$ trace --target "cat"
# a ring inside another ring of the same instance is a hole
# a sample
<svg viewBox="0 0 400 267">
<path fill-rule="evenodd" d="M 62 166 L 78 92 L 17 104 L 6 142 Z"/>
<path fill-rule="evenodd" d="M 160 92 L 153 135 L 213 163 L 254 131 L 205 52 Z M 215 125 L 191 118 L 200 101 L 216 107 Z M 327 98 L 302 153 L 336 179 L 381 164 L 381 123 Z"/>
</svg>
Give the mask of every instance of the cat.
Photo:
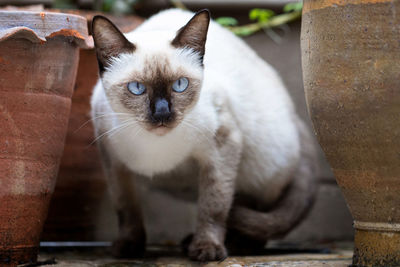
<svg viewBox="0 0 400 267">
<path fill-rule="evenodd" d="M 140 204 L 134 184 L 144 177 L 149 177 L 154 185 L 178 196 L 183 192 L 189 193 L 189 198 L 198 202 L 198 213 L 196 230 L 186 250 L 191 259 L 201 261 L 221 260 L 228 256 L 224 238 L 232 232 L 263 244 L 270 238 L 283 235 L 293 228 L 304 216 L 312 205 L 316 191 L 317 161 L 312 138 L 308 130 L 296 113 L 294 106 L 278 74 L 239 38 L 210 19 L 210 11 L 204 10 L 194 13 L 171 8 L 150 18 L 135 30 L 125 35 L 105 17 L 97 16 L 93 19 L 92 30 L 101 77 L 94 89 L 91 102 L 95 133 L 113 202 L 119 219 L 119 238 L 113 243 L 114 253 L 119 256 L 130 257 L 142 255 L 145 248 L 146 237 Z"/>
</svg>

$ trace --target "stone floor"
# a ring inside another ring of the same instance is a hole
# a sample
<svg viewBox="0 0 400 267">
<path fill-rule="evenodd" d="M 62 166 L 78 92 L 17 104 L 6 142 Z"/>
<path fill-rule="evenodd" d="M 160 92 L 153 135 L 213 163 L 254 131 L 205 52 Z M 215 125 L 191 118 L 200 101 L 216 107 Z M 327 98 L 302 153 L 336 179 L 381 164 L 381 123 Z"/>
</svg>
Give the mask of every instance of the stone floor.
<svg viewBox="0 0 400 267">
<path fill-rule="evenodd" d="M 211 267 L 216 266 L 227 267 L 256 266 L 275 266 L 279 267 L 306 266 L 314 267 L 318 266 L 329 267 L 346 267 L 351 265 L 351 259 L 352 255 L 351 244 L 330 245 L 323 248 L 314 249 L 276 248 L 266 248 L 264 255 L 250 256 L 231 256 L 221 262 L 198 263 L 190 261 L 182 255 L 178 248 L 152 247 L 148 247 L 148 252 L 146 257 L 142 259 L 124 260 L 118 260 L 110 257 L 108 249 L 102 248 L 98 249 L 76 248 L 62 249 L 46 248 L 40 252 L 38 264 L 32 265 L 25 265 L 25 267 L 44 266 L 71 267 L 130 267 L 143 266 L 147 267 L 154 266 L 158 267 L 167 266 L 171 267 L 202 266 Z"/>
</svg>

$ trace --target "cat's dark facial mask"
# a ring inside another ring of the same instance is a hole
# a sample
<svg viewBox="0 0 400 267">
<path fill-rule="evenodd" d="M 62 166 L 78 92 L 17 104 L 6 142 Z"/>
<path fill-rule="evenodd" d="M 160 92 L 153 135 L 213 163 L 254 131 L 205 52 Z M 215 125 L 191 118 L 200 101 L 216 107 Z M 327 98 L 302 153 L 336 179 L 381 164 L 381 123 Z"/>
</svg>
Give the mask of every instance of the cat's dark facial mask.
<svg viewBox="0 0 400 267">
<path fill-rule="evenodd" d="M 197 101 L 200 92 L 201 80 L 190 76 L 190 73 L 183 71 L 171 71 L 169 59 L 159 54 L 145 63 L 147 67 L 142 72 L 132 73 L 132 81 L 126 83 L 120 86 L 126 88 L 126 90 L 116 90 L 124 93 L 120 98 L 122 103 L 125 108 L 135 114 L 139 121 L 144 124 L 148 130 L 154 130 L 161 132 L 175 127 L 184 117 L 186 111 L 190 110 Z"/>
<path fill-rule="evenodd" d="M 191 20 L 177 32 L 174 38 L 164 40 L 162 36 L 155 35 L 149 38 L 137 32 L 137 41 L 134 31 L 131 43 L 107 18 L 96 16 L 93 21 L 93 34 L 99 66 L 105 92 L 112 108 L 116 112 L 130 113 L 138 123 L 148 130 L 161 135 L 178 125 L 184 118 L 185 114 L 194 107 L 199 97 L 201 87 L 203 62 L 207 32 L 210 18 L 208 11 L 204 10 L 195 14 Z"/>
</svg>

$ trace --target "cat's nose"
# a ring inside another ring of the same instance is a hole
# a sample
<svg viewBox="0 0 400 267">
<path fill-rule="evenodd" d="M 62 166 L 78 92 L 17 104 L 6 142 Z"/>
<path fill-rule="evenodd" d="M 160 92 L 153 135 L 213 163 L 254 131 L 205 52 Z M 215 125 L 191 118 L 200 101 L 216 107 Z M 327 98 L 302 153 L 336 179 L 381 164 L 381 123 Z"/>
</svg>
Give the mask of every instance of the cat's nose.
<svg viewBox="0 0 400 267">
<path fill-rule="evenodd" d="M 171 116 L 171 114 L 169 104 L 167 100 L 165 99 L 157 99 L 155 103 L 155 108 L 153 116 L 154 120 L 155 120 L 158 122 L 165 122 L 169 120 Z"/>
</svg>

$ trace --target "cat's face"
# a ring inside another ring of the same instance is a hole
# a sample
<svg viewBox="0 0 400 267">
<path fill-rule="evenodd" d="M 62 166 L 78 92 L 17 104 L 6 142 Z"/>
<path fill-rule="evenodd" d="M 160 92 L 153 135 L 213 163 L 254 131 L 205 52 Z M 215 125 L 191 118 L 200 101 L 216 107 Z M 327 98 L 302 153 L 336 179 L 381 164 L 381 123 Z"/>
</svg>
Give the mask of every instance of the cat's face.
<svg viewBox="0 0 400 267">
<path fill-rule="evenodd" d="M 115 113 L 131 114 L 131 119 L 149 131 L 162 135 L 174 128 L 183 120 L 185 116 L 196 104 L 200 94 L 203 72 L 203 58 L 205 50 L 205 42 L 210 18 L 207 10 L 198 13 L 182 28 L 172 36 L 167 33 L 153 32 L 133 32 L 128 41 L 112 23 L 103 17 L 95 17 L 93 21 L 93 33 L 102 82 L 108 101 Z"/>
</svg>

